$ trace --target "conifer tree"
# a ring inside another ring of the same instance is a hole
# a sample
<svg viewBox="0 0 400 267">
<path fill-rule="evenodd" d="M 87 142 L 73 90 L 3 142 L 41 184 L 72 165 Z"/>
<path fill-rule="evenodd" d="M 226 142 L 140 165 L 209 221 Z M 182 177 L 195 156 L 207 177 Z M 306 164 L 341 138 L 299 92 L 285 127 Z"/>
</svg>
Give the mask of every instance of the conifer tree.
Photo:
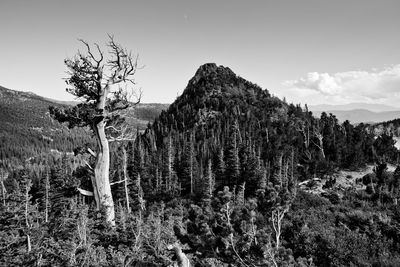
<svg viewBox="0 0 400 267">
<path fill-rule="evenodd" d="M 204 190 L 203 194 L 204 196 L 204 200 L 210 202 L 214 192 L 215 188 L 215 177 L 212 170 L 212 163 L 210 159 L 208 161 L 207 167 L 205 171 L 204 180 Z"/>
<path fill-rule="evenodd" d="M 236 197 L 236 201 L 237 205 L 241 206 L 244 205 L 245 201 L 245 196 L 246 182 L 243 182 L 239 187 L 238 193 L 237 193 Z"/>
<path fill-rule="evenodd" d="M 398 165 L 395 170 L 393 174 L 393 182 L 392 189 L 394 201 L 394 204 L 397 205 L 398 201 L 398 199 L 400 191 L 400 165 Z"/>
<path fill-rule="evenodd" d="M 215 169 L 216 177 L 215 179 L 216 187 L 218 187 L 222 184 L 225 184 L 226 180 L 225 177 L 226 169 L 224 157 L 224 150 L 222 146 L 218 151 L 217 158 L 217 163 Z"/>
<path fill-rule="evenodd" d="M 163 165 L 163 169 L 162 174 L 164 178 L 164 183 L 165 191 L 169 193 L 175 193 L 180 190 L 178 187 L 178 183 L 176 174 L 175 169 L 175 151 L 172 136 L 172 132 L 167 138 L 167 142 L 166 147 L 163 151 L 163 159 L 162 157 Z"/>
<path fill-rule="evenodd" d="M 234 125 L 231 129 L 226 159 L 226 174 L 227 184 L 231 187 L 238 185 L 238 183 L 240 176 L 239 150 L 238 146 L 237 137 L 237 131 L 235 126 Z"/>
<path fill-rule="evenodd" d="M 386 187 L 386 184 L 388 180 L 387 165 L 387 163 L 385 162 L 378 162 L 375 168 L 374 167 L 374 172 L 376 176 L 377 180 L 377 191 L 379 202 L 380 203 L 382 203 L 382 194 Z"/>
<path fill-rule="evenodd" d="M 181 164 L 183 169 L 182 172 L 183 178 L 182 176 L 182 181 L 183 187 L 187 187 L 188 184 L 189 186 L 189 192 L 192 196 L 193 195 L 195 190 L 195 172 L 196 174 L 195 165 L 195 161 L 196 161 L 195 157 L 194 144 L 193 133 L 190 133 L 189 138 L 189 140 L 185 142 L 183 154 L 182 164 Z"/>
</svg>

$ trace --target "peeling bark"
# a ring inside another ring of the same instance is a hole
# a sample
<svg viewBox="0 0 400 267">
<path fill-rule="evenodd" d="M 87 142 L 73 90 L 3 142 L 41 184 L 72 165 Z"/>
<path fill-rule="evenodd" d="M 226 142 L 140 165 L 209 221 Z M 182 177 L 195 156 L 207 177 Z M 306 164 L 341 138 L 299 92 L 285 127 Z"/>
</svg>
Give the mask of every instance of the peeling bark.
<svg viewBox="0 0 400 267">
<path fill-rule="evenodd" d="M 110 161 L 109 150 L 109 144 L 105 134 L 104 121 L 102 120 L 96 125 L 95 129 L 96 137 L 98 144 L 98 150 L 94 172 L 94 180 L 95 184 L 93 186 L 94 191 L 94 195 L 98 197 L 97 208 L 100 209 L 104 209 L 107 223 L 108 221 L 111 225 L 115 225 L 115 213 L 114 204 L 111 192 L 111 188 L 109 178 Z"/>
</svg>

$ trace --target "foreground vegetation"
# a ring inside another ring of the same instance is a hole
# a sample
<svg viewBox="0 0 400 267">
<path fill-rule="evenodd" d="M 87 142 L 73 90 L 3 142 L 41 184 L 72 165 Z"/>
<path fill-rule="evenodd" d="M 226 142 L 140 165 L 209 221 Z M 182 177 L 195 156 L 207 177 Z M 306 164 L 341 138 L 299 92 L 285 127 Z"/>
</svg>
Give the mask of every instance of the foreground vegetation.
<svg viewBox="0 0 400 267">
<path fill-rule="evenodd" d="M 116 210 L 116 226 L 112 227 L 104 221 L 101 211 L 95 212 L 93 201 L 77 194 L 76 189 L 82 169 L 74 171 L 74 175 L 65 171 L 69 162 L 64 160 L 37 184 L 32 184 L 28 176 L 22 171 L 11 179 L 6 179 L 7 197 L 2 199 L 0 211 L 0 252 L 1 266 L 167 266 L 174 261 L 174 254 L 167 249 L 168 245 L 178 242 L 194 266 L 285 266 L 398 266 L 400 262 L 399 232 L 400 222 L 399 210 L 392 195 L 399 187 L 390 189 L 389 180 L 400 181 L 400 167 L 393 174 L 382 172 L 384 183 L 380 187 L 377 179 L 375 193 L 368 188 L 358 191 L 350 189 L 340 194 L 335 190 L 328 190 L 329 194 L 322 196 L 301 191 L 294 192 L 281 186 L 279 182 L 259 187 L 254 197 L 243 197 L 243 187 L 235 193 L 227 188 L 202 199 L 166 198 L 162 201 L 147 201 L 142 204 L 136 201 L 139 196 L 137 192 L 131 194 L 133 206 L 129 212 L 121 199 Z M 278 222 L 275 215 L 284 210 L 290 201 L 290 208 L 280 223 L 281 230 L 279 240 L 273 224 Z"/>
<path fill-rule="evenodd" d="M 400 262 L 398 200 L 400 196 L 400 167 L 391 172 L 387 171 L 387 162 L 396 163 L 398 156 L 391 133 L 383 130 L 377 137 L 370 126 L 361 124 L 354 126 L 347 121 L 340 123 L 334 115 L 324 113 L 316 119 L 307 108 L 287 103 L 273 96 L 268 92 L 236 75 L 228 68 L 211 64 L 201 66 L 189 83 L 184 93 L 143 132 L 124 131 L 135 127 L 132 122 L 123 120 L 130 103 L 120 87 L 107 87 L 132 80 L 136 63 L 128 60 L 131 54 L 117 45 L 110 35 L 110 45 L 114 60 L 103 84 L 103 54 L 98 46 L 99 57 L 94 56 L 85 41 L 89 56 L 79 54 L 77 59 L 66 61 L 71 73 L 70 92 L 84 100 L 75 107 L 51 107 L 50 114 L 60 122 L 68 122 L 70 127 L 88 126 L 98 143 L 77 143 L 73 153 L 46 154 L 36 165 L 29 161 L 3 161 L 0 170 L 2 196 L 0 210 L 0 263 L 5 266 L 166 266 L 178 263 L 181 256 L 188 257 L 193 266 L 398 266 Z M 340 169 L 357 170 L 367 164 L 375 163 L 373 171 L 357 181 L 361 186 L 344 188 L 337 187 L 334 174 Z M 316 180 L 324 182 L 322 194 L 311 189 Z M 311 190 L 305 191 L 297 186 L 300 182 Z"/>
</svg>

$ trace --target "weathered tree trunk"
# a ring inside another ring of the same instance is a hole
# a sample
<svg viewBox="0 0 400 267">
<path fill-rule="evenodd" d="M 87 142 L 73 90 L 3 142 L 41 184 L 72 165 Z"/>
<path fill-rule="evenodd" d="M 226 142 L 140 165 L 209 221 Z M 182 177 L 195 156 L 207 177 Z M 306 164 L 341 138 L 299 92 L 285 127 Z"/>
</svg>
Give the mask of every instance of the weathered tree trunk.
<svg viewBox="0 0 400 267">
<path fill-rule="evenodd" d="M 277 250 L 280 246 L 280 242 L 281 232 L 282 221 L 284 217 L 285 213 L 287 213 L 288 209 L 288 208 L 281 210 L 278 207 L 278 209 L 273 211 L 271 216 L 272 224 L 273 222 L 273 227 L 275 234 L 276 248 Z"/>
<path fill-rule="evenodd" d="M 127 153 L 125 147 L 122 148 L 123 154 L 123 170 L 124 188 L 125 192 L 126 204 L 127 212 L 129 213 L 131 212 L 129 200 L 128 180 L 127 169 Z"/>
<path fill-rule="evenodd" d="M 30 253 L 32 249 L 31 247 L 31 243 L 30 236 L 29 234 L 25 235 L 27 236 L 27 252 Z"/>
<path fill-rule="evenodd" d="M 96 126 L 95 130 L 96 134 L 96 138 L 98 142 L 98 152 L 97 154 L 94 172 L 95 176 L 95 185 L 93 185 L 94 191 L 97 193 L 98 199 L 97 207 L 105 210 L 106 221 L 115 226 L 115 215 L 114 204 L 112 196 L 110 183 L 109 178 L 110 158 L 109 153 L 109 144 L 105 134 L 104 121 L 100 121 Z"/>
<path fill-rule="evenodd" d="M 27 181 L 26 183 L 25 194 L 25 221 L 26 229 L 27 247 L 27 251 L 28 253 L 31 252 L 31 241 L 29 233 L 30 233 L 31 225 L 30 226 L 28 215 L 29 217 L 29 202 L 30 200 L 29 195 L 29 191 L 31 187 L 31 181 Z"/>
<path fill-rule="evenodd" d="M 3 179 L 0 179 L 0 183 L 2 188 L 2 192 L 3 204 L 5 208 L 6 206 L 6 189 L 4 184 Z"/>
<path fill-rule="evenodd" d="M 318 144 L 317 146 L 320 150 L 322 158 L 325 159 L 325 154 L 323 146 L 323 135 L 319 133 L 315 135 L 317 136 L 319 142 L 319 146 Z"/>
<path fill-rule="evenodd" d="M 48 215 L 49 199 L 49 185 L 50 187 L 49 180 L 49 175 L 47 170 L 46 174 L 46 178 L 45 191 L 45 221 L 47 224 L 48 220 Z"/>
<path fill-rule="evenodd" d="M 0 183 L 2 188 L 2 192 L 3 204 L 5 208 L 6 206 L 6 196 L 7 192 L 5 187 L 4 182 L 7 178 L 9 174 L 8 172 L 2 169 L 0 169 Z"/>
<path fill-rule="evenodd" d="M 94 182 L 93 187 L 94 195 L 98 197 L 97 204 L 97 208 L 104 209 L 106 218 L 105 217 L 106 221 L 112 225 L 115 225 L 115 213 L 114 204 L 112 196 L 110 183 L 109 178 L 110 160 L 110 156 L 109 143 L 105 131 L 105 126 L 104 113 L 106 98 L 108 94 L 109 90 L 108 84 L 103 90 L 96 108 L 102 112 L 101 119 L 93 128 L 96 138 L 98 146 L 98 150 L 96 156 L 96 161 L 94 171 Z"/>
<path fill-rule="evenodd" d="M 71 108 L 62 109 L 54 107 L 49 108 L 50 114 L 61 123 L 68 122 L 70 127 L 90 127 L 96 137 L 97 145 L 96 153 L 91 153 L 96 159 L 93 176 L 91 176 L 94 196 L 96 201 L 97 209 L 105 211 L 105 221 L 115 226 L 115 213 L 109 178 L 110 160 L 109 141 L 116 141 L 133 140 L 127 128 L 120 125 L 124 116 L 121 111 L 140 103 L 141 90 L 137 96 L 137 102 L 133 104 L 130 100 L 131 93 L 136 94 L 128 84 L 135 84 L 134 78 L 137 68 L 137 59 L 126 49 L 115 43 L 113 37 L 109 35 L 110 40 L 107 45 L 109 49 L 107 59 L 99 46 L 95 43 L 96 57 L 87 41 L 80 40 L 87 49 L 86 53 L 80 53 L 73 59 L 66 59 L 65 62 L 69 70 L 70 77 L 66 81 L 68 85 L 68 92 L 82 100 L 81 104 Z M 81 188 L 80 192 L 86 192 Z"/>
<path fill-rule="evenodd" d="M 172 250 L 174 250 L 177 260 L 177 262 L 175 265 L 175 266 L 180 267 L 190 267 L 191 265 L 189 260 L 186 255 L 182 252 L 182 250 L 178 244 L 173 244 L 175 245 L 169 245 L 168 244 L 167 249 Z"/>
</svg>

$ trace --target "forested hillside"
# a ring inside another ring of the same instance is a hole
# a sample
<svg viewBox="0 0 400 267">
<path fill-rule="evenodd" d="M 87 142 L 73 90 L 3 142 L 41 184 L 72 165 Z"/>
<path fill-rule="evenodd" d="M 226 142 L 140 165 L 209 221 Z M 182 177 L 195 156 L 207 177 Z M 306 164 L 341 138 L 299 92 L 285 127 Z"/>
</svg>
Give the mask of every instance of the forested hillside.
<svg viewBox="0 0 400 267">
<path fill-rule="evenodd" d="M 77 128 L 73 129 L 69 129 L 51 118 L 48 111 L 49 106 L 63 106 L 77 104 L 74 102 L 63 102 L 49 99 L 30 93 L 11 90 L 0 86 L 0 162 L 5 165 L 10 164 L 17 165 L 24 164 L 25 161 L 35 162 L 40 161 L 39 156 L 45 157 L 50 154 L 71 153 L 78 147 L 87 144 L 94 145 L 91 135 L 86 129 Z M 144 130 L 150 122 L 169 106 L 165 104 L 140 104 L 131 116 L 130 122 L 140 130 Z"/>
<path fill-rule="evenodd" d="M 384 133 L 391 134 L 396 137 L 400 137 L 400 118 L 397 119 L 394 119 L 389 121 L 378 123 L 373 126 L 374 128 L 375 133 L 378 134 Z M 400 117 L 400 113 L 399 116 Z"/>
<path fill-rule="evenodd" d="M 80 164 L 72 166 L 67 158 L 61 158 L 45 168 L 34 182 L 25 168 L 8 176 L 12 170 L 2 167 L 2 195 L 0 233 L 0 255 L 5 266 L 168 266 L 183 260 L 189 260 L 193 266 L 398 266 L 400 262 L 400 222 L 397 202 L 400 195 L 400 167 L 391 172 L 387 168 L 389 162 L 396 163 L 398 153 L 389 134 L 383 133 L 377 138 L 368 125 L 361 124 L 354 126 L 347 121 L 340 123 L 334 115 L 323 113 L 318 119 L 305 107 L 287 103 L 256 85 L 238 76 L 229 68 L 210 63 L 200 66 L 182 94 L 132 141 L 113 142 L 110 173 L 112 193 L 116 209 L 115 226 L 104 223 L 104 210 L 96 211 L 93 196 L 93 158 L 87 152 L 87 148 L 79 150 Z M 358 186 L 343 188 L 338 184 L 334 175 L 340 170 L 356 171 L 373 164 L 373 171 L 353 183 Z M 148 107 L 136 110 L 144 120 L 151 118 Z M 324 193 L 314 190 L 317 182 L 323 183 Z"/>
<path fill-rule="evenodd" d="M 270 172 L 276 161 L 293 153 L 294 172 L 303 180 L 315 175 L 323 175 L 333 171 L 337 168 L 358 168 L 383 157 L 383 151 L 392 151 L 391 160 L 397 159 L 393 144 L 379 142 L 385 135 L 375 140 L 375 136 L 367 130 L 369 126 L 362 124 L 354 126 L 347 121 L 341 125 L 334 115 L 323 113 L 320 118 L 316 118 L 307 109 L 297 105 L 286 103 L 271 95 L 268 91 L 237 76 L 228 68 L 211 64 L 207 64 L 200 67 L 182 95 L 148 128 L 140 141 L 148 148 L 152 161 L 150 165 L 158 167 L 159 171 L 166 173 L 166 162 L 172 162 L 184 192 L 193 191 L 194 183 L 203 176 L 207 166 L 210 162 L 215 173 L 225 171 L 217 169 L 224 165 L 229 173 L 225 176 L 218 175 L 217 185 L 239 185 L 246 181 L 246 171 L 250 170 L 254 171 L 254 166 L 250 167 L 245 165 L 258 163 L 261 172 Z M 173 180 L 162 182 L 172 184 Z M 189 172 L 192 177 L 185 177 Z M 202 184 L 201 180 L 196 182 Z"/>
<path fill-rule="evenodd" d="M 0 151 L 0 161 L 5 165 L 10 164 L 15 165 L 22 164 L 29 160 L 33 162 L 40 161 L 40 157 L 50 153 L 51 151 L 68 152 L 72 152 L 76 146 L 80 146 L 91 141 L 90 135 L 83 129 L 78 129 L 70 130 L 51 119 L 48 112 L 48 107 L 56 104 L 49 100 L 31 93 L 15 91 L 0 87 L 0 140 L 1 144 Z"/>
</svg>

